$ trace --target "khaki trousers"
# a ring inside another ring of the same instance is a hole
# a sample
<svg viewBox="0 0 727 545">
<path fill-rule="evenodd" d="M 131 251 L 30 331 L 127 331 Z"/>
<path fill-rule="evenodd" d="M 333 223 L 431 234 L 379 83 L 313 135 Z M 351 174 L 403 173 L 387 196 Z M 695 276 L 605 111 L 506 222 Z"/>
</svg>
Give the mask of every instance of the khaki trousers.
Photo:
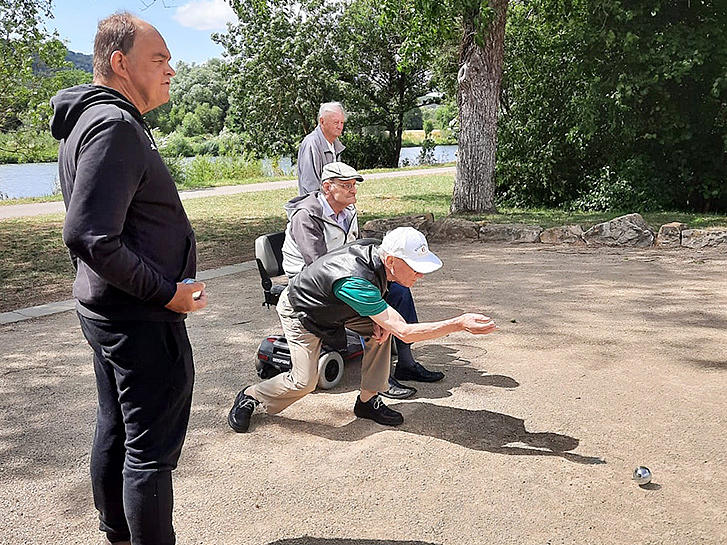
<svg viewBox="0 0 727 545">
<path fill-rule="evenodd" d="M 292 363 L 291 371 L 277 375 L 247 389 L 247 393 L 260 402 L 268 414 L 276 414 L 315 389 L 318 379 L 318 361 L 322 344 L 320 338 L 306 330 L 299 320 L 288 299 L 288 287 L 281 294 L 276 310 L 279 315 L 285 337 L 290 348 Z M 366 317 L 358 317 L 346 323 L 347 328 L 364 336 L 365 344 L 361 370 L 361 389 L 378 392 L 387 390 L 390 371 L 391 336 L 380 346 L 372 337 L 374 321 Z"/>
</svg>

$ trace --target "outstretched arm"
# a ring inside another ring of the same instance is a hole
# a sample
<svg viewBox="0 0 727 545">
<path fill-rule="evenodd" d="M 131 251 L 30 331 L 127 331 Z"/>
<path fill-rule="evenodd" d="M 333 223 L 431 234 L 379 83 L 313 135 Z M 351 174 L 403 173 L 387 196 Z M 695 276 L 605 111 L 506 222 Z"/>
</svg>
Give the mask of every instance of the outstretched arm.
<svg viewBox="0 0 727 545">
<path fill-rule="evenodd" d="M 438 338 L 457 331 L 466 331 L 472 334 L 487 334 L 495 331 L 497 327 L 492 319 L 481 314 L 473 313 L 466 313 L 451 319 L 434 322 L 407 323 L 396 310 L 389 306 L 385 310 L 369 317 L 382 328 L 406 343 L 411 343 L 425 340 Z"/>
</svg>

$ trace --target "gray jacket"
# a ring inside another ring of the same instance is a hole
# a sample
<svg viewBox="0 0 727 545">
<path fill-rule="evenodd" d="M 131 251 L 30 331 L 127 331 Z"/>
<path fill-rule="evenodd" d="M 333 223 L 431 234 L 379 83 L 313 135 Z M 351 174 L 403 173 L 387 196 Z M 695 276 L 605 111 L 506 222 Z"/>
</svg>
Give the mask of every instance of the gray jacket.
<svg viewBox="0 0 727 545">
<path fill-rule="evenodd" d="M 322 169 L 327 164 L 341 160 L 340 156 L 345 147 L 337 138 L 333 144 L 335 152 L 335 156 L 330 150 L 319 124 L 315 130 L 306 136 L 302 142 L 299 149 L 297 163 L 299 196 L 302 196 L 320 189 Z"/>
<path fill-rule="evenodd" d="M 359 232 L 356 209 L 354 205 L 347 207 L 350 217 L 348 231 L 344 231 L 334 220 L 323 216 L 323 208 L 318 199 L 319 191 L 307 195 L 295 197 L 284 206 L 289 220 L 286 228 L 285 239 L 282 249 L 283 259 L 283 269 L 288 277 L 292 277 L 299 273 L 305 266 L 309 265 L 318 258 L 337 248 L 358 238 Z"/>
</svg>

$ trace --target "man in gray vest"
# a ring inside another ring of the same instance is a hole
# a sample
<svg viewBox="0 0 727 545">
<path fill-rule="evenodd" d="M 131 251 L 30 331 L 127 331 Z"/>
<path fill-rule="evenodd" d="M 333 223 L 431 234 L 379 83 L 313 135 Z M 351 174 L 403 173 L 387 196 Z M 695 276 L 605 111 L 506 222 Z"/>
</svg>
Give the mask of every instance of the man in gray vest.
<svg viewBox="0 0 727 545">
<path fill-rule="evenodd" d="M 497 330 L 494 321 L 480 314 L 467 313 L 448 320 L 433 322 L 407 323 L 400 314 L 384 301 L 388 280 L 410 287 L 425 274 L 439 269 L 443 263 L 429 249 L 424 235 L 411 227 L 400 227 L 388 233 L 380 243 L 373 239 L 362 239 L 327 253 L 312 263 L 293 278 L 281 295 L 277 309 L 291 353 L 292 369 L 255 385 L 246 387 L 238 393 L 228 417 L 228 423 L 237 432 L 248 432 L 251 416 L 259 404 L 270 414 L 276 414 L 314 390 L 318 379 L 318 360 L 322 342 L 336 348 L 346 346 L 345 327 L 367 337 L 362 361 L 360 393 L 354 407 L 355 416 L 395 427 L 403 422 L 402 414 L 385 406 L 378 393 L 388 389 L 391 334 L 409 343 L 438 338 L 457 331 L 466 331 L 473 334 L 486 334 Z"/>
<path fill-rule="evenodd" d="M 342 106 L 338 101 L 321 104 L 318 115 L 319 122 L 315 130 L 306 136 L 300 145 L 297 162 L 299 195 L 302 196 L 320 189 L 322 169 L 327 164 L 341 160 L 340 156 L 345 147 L 339 140 L 346 120 L 346 114 Z"/>
</svg>

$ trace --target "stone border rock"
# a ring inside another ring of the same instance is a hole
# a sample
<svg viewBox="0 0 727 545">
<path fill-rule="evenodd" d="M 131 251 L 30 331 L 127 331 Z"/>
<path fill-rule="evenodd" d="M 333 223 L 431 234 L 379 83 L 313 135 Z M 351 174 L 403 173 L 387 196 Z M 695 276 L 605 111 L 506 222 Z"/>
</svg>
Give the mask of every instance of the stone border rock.
<svg viewBox="0 0 727 545">
<path fill-rule="evenodd" d="M 382 238 L 387 231 L 402 226 L 411 226 L 421 231 L 432 241 L 478 240 L 484 242 L 495 242 L 511 244 L 534 243 L 596 247 L 679 248 L 702 248 L 722 246 L 727 247 L 727 229 L 689 229 L 685 223 L 675 222 L 662 225 L 657 235 L 639 213 L 628 214 L 596 225 L 585 231 L 578 225 L 567 225 L 545 229 L 537 225 L 480 223 L 452 217 L 446 217 L 435 221 L 432 213 L 419 215 L 370 220 L 361 228 L 364 237 Z"/>
</svg>

